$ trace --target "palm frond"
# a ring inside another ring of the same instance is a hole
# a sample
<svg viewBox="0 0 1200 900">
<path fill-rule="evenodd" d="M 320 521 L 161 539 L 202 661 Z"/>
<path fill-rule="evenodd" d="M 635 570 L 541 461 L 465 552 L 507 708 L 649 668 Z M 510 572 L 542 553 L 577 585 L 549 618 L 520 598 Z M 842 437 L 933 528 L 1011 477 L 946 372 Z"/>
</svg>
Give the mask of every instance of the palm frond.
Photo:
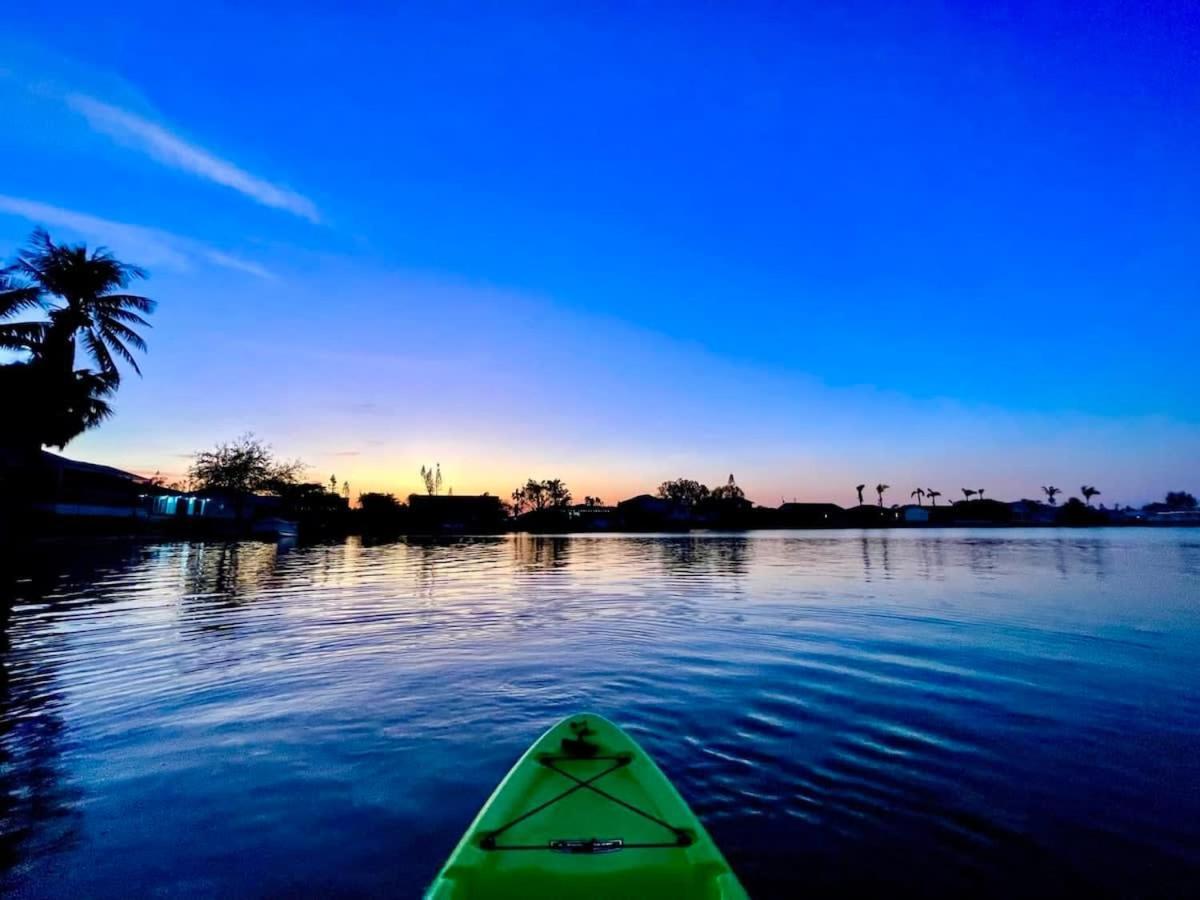
<svg viewBox="0 0 1200 900">
<path fill-rule="evenodd" d="M 127 309 L 117 308 L 105 310 L 103 315 L 107 318 L 127 323 L 137 324 L 147 328 L 153 328 L 151 323 L 141 316 Z"/>
<path fill-rule="evenodd" d="M 146 344 L 143 338 L 136 332 L 121 323 L 112 321 L 103 321 L 100 326 L 100 334 L 111 347 L 115 343 L 127 344 L 142 352 L 146 352 Z"/>
<path fill-rule="evenodd" d="M 12 323 L 0 323 L 0 348 L 11 350 L 37 350 L 43 345 L 49 325 L 44 322 L 14 322 Z"/>
<path fill-rule="evenodd" d="M 87 408 L 82 418 L 86 429 L 93 428 L 113 415 L 114 411 L 111 405 L 107 401 L 94 396 L 88 399 Z"/>
<path fill-rule="evenodd" d="M 0 270 L 0 318 L 4 318 L 29 309 L 38 308 L 42 306 L 41 292 L 36 286 L 23 283 Z"/>
<path fill-rule="evenodd" d="M 116 334 L 109 328 L 101 327 L 96 333 L 100 340 L 111 352 L 115 353 L 127 362 L 139 376 L 142 374 L 135 358 L 120 336 Z M 145 345 L 141 338 L 131 331 L 129 333 L 135 340 L 130 341 L 138 349 L 145 351 Z"/>
<path fill-rule="evenodd" d="M 82 369 L 73 373 L 77 385 L 91 394 L 99 396 L 106 396 L 114 392 L 119 385 L 119 378 L 105 372 Z"/>
<path fill-rule="evenodd" d="M 18 252 L 16 260 L 6 271 L 11 274 L 18 274 L 38 284 L 42 284 L 45 267 L 45 263 L 53 257 L 57 250 L 47 231 L 39 227 L 32 232 L 28 246 Z"/>
<path fill-rule="evenodd" d="M 140 295 L 107 293 L 97 297 L 97 305 L 107 308 L 118 309 L 134 309 L 140 312 L 153 313 L 157 305 L 155 301 Z"/>
<path fill-rule="evenodd" d="M 119 377 L 116 365 L 108 348 L 97 332 L 91 329 L 83 331 L 83 339 L 88 351 L 100 367 L 102 372 L 113 377 Z"/>
</svg>

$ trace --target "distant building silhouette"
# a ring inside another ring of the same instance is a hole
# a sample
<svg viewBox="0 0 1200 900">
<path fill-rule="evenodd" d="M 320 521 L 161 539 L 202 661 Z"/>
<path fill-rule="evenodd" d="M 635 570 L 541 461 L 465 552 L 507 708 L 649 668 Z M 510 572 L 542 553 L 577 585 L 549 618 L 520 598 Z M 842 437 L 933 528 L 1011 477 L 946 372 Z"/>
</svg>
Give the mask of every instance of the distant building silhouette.
<svg viewBox="0 0 1200 900">
<path fill-rule="evenodd" d="M 37 523 L 54 531 L 125 531 L 186 529 L 222 533 L 241 531 L 267 536 L 294 535 L 296 524 L 284 516 L 284 502 L 279 496 L 243 494 L 227 491 L 186 492 L 165 487 L 151 479 L 110 466 L 74 460 L 43 450 L 30 477 L 29 494 L 31 503 L 28 511 Z"/>
<path fill-rule="evenodd" d="M 778 508 L 776 519 L 779 526 L 786 528 L 808 528 L 839 527 L 845 524 L 845 510 L 836 504 L 828 503 L 813 503 L 792 502 L 783 504 Z"/>
<path fill-rule="evenodd" d="M 1034 525 L 1054 525 L 1058 512 L 1058 508 L 1049 504 L 1027 499 L 1018 501 L 1007 504 L 1010 511 L 1010 520 L 1011 524 Z"/>
<path fill-rule="evenodd" d="M 648 494 L 642 494 L 618 503 L 617 508 L 622 526 L 628 530 L 678 530 L 688 528 L 691 522 L 691 512 L 685 507 L 666 499 Z"/>
<path fill-rule="evenodd" d="M 447 495 L 409 494 L 408 501 L 410 526 L 417 531 L 432 533 L 495 533 L 505 530 L 505 516 L 499 497 L 490 495 Z"/>
<path fill-rule="evenodd" d="M 147 519 L 150 513 L 143 500 L 152 486 L 149 479 L 114 467 L 74 460 L 43 450 L 32 477 L 32 496 L 35 512 L 49 516 L 100 519 Z"/>
</svg>

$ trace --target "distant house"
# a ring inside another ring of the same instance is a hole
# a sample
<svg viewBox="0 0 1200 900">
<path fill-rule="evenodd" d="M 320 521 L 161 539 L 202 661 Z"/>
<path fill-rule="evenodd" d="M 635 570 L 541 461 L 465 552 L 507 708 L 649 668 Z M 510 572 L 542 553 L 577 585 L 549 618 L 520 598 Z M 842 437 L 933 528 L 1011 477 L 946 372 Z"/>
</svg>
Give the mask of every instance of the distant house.
<svg viewBox="0 0 1200 900">
<path fill-rule="evenodd" d="M 710 497 L 700 503 L 694 511 L 699 523 L 711 528 L 742 529 L 753 526 L 754 520 L 754 505 L 752 501 L 743 497 L 726 497 L 718 499 Z"/>
<path fill-rule="evenodd" d="M 257 494 L 226 490 L 207 490 L 196 492 L 182 492 L 160 489 L 149 493 L 148 501 L 155 515 L 172 516 L 179 520 L 194 520 L 214 523 L 223 522 L 250 522 L 279 516 L 283 505 L 280 497 L 268 494 Z"/>
<path fill-rule="evenodd" d="M 948 508 L 948 515 L 955 525 L 964 526 L 1002 525 L 1011 523 L 1012 511 L 1009 504 L 992 499 L 976 500 L 967 501 L 958 501 Z"/>
<path fill-rule="evenodd" d="M 245 528 L 255 533 L 276 534 L 294 531 L 294 524 L 280 517 L 282 502 L 278 496 L 247 494 L 226 491 L 188 492 L 170 489 L 142 476 L 113 467 L 75 460 L 43 451 L 32 477 L 31 492 L 33 512 L 60 526 L 75 528 L 176 528 L 228 531 L 232 528 Z"/>
<path fill-rule="evenodd" d="M 618 503 L 617 510 L 624 527 L 630 530 L 676 530 L 688 528 L 693 520 L 691 510 L 681 505 L 665 499 L 647 494 L 642 494 Z"/>
<path fill-rule="evenodd" d="M 495 533 L 503 530 L 505 523 L 504 511 L 499 498 L 491 495 L 440 495 L 410 494 L 408 498 L 409 516 L 411 527 L 418 531 L 464 533 Z"/>
<path fill-rule="evenodd" d="M 157 517 L 178 519 L 217 516 L 224 511 L 224 504 L 216 498 L 180 492 L 162 491 L 152 491 L 144 496 L 145 505 L 151 515 Z M 228 517 L 232 518 L 232 508 Z"/>
<path fill-rule="evenodd" d="M 1024 499 L 1007 504 L 1011 513 L 1011 524 L 1037 525 L 1054 525 L 1059 508 L 1034 500 Z"/>
<path fill-rule="evenodd" d="M 579 504 L 571 507 L 568 511 L 568 521 L 572 529 L 587 531 L 603 531 L 611 528 L 616 518 L 617 507 Z"/>
<path fill-rule="evenodd" d="M 618 502 L 618 509 L 625 513 L 638 512 L 649 515 L 664 516 L 669 514 L 677 508 L 675 504 L 663 498 L 648 494 L 643 494 Z"/>
<path fill-rule="evenodd" d="M 33 476 L 32 494 L 35 511 L 56 517 L 146 519 L 150 514 L 143 501 L 152 484 L 149 479 L 113 467 L 73 460 L 43 450 Z"/>
<path fill-rule="evenodd" d="M 845 510 L 836 504 L 828 503 L 811 503 L 792 502 L 782 504 L 776 511 L 776 519 L 780 527 L 789 528 L 807 528 L 838 527 L 845 524 Z"/>
<path fill-rule="evenodd" d="M 881 527 L 894 526 L 900 521 L 901 515 L 899 509 L 864 504 L 847 509 L 844 513 L 846 524 L 855 527 Z"/>
<path fill-rule="evenodd" d="M 753 501 L 743 496 L 741 497 L 728 497 L 718 500 L 709 499 L 708 503 L 718 509 L 730 510 L 737 513 L 744 513 L 750 511 L 754 506 Z"/>
<path fill-rule="evenodd" d="M 930 509 L 917 505 L 905 505 L 900 509 L 901 517 L 901 521 L 907 524 L 927 524 L 930 520 Z"/>
<path fill-rule="evenodd" d="M 1147 523 L 1158 525 L 1200 525 L 1200 510 L 1166 510 L 1148 515 L 1145 519 Z"/>
</svg>

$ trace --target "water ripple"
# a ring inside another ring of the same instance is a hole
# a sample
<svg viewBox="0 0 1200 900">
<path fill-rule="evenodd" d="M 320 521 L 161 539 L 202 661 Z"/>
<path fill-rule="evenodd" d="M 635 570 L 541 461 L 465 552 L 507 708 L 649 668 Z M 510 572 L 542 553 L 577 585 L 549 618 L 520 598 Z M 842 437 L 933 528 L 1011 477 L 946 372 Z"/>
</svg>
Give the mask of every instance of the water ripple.
<svg viewBox="0 0 1200 900">
<path fill-rule="evenodd" d="M 870 532 L 493 538 L 293 547 L 264 544 L 79 542 L 43 545 L 2 586 L 0 710 L 0 889 L 30 896 L 123 896 L 128 890 L 213 896 L 313 893 L 417 895 L 496 782 L 533 737 L 556 718 L 586 708 L 610 714 L 650 749 L 710 828 L 753 893 L 760 896 L 888 890 L 938 896 L 972 894 L 1180 893 L 1200 877 L 1200 592 L 1200 546 L 1190 531 Z"/>
</svg>

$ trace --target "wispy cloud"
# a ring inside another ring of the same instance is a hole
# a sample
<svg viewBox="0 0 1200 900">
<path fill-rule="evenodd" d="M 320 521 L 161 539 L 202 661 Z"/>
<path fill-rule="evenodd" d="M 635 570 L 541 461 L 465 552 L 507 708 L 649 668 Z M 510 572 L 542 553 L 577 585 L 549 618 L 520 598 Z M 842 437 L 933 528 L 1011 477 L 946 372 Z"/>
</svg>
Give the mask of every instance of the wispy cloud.
<svg viewBox="0 0 1200 900">
<path fill-rule="evenodd" d="M 259 264 L 230 255 L 221 251 L 206 248 L 201 251 L 202 255 L 213 264 L 223 267 L 247 273 L 261 278 L 270 279 L 274 277 L 269 271 Z"/>
<path fill-rule="evenodd" d="M 268 279 L 275 277 L 269 271 L 257 263 L 239 258 L 192 239 L 149 227 L 113 221 L 82 212 L 62 208 L 32 200 L 0 194 L 0 212 L 20 217 L 39 225 L 64 229 L 90 241 L 112 247 L 133 262 L 149 267 L 159 266 L 188 271 L 198 261 Z"/>
<path fill-rule="evenodd" d="M 314 223 L 321 221 L 314 203 L 303 195 L 260 178 L 194 144 L 187 142 L 161 125 L 121 108 L 79 92 L 66 95 L 66 104 L 85 117 L 91 128 L 121 143 L 141 150 L 158 161 L 237 191 L 263 205 L 286 211 Z"/>
</svg>

